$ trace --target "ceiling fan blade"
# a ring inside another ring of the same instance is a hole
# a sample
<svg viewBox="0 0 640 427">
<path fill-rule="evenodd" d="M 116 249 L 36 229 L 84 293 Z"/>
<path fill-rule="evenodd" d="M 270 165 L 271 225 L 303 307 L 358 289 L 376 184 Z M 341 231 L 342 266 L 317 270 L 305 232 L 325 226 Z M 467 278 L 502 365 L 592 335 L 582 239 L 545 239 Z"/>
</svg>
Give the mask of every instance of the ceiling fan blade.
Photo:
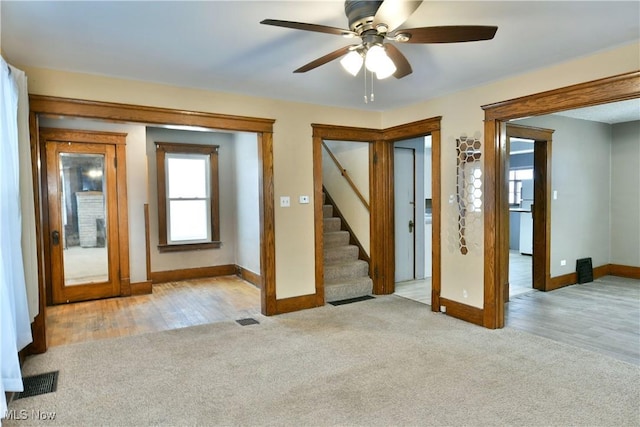
<svg viewBox="0 0 640 427">
<path fill-rule="evenodd" d="M 405 56 L 394 45 L 390 44 L 385 44 L 386 49 L 386 53 L 396 66 L 396 71 L 393 75 L 398 79 L 406 76 L 412 73 L 412 69 L 410 64 Z"/>
<path fill-rule="evenodd" d="M 495 35 L 498 27 L 494 26 L 437 26 L 433 27 L 429 27 L 406 29 L 402 29 L 390 38 L 398 36 L 407 35 L 411 37 L 405 43 L 450 43 L 476 41 L 487 40 L 492 39 Z M 403 41 L 401 38 L 397 41 Z"/>
<path fill-rule="evenodd" d="M 423 0 L 414 1 L 412 0 L 384 0 L 378 9 L 374 17 L 373 24 L 374 29 L 380 24 L 384 24 L 388 27 L 388 32 L 392 31 L 404 23 L 415 10 L 419 7 Z"/>
<path fill-rule="evenodd" d="M 303 73 L 309 71 L 327 63 L 336 59 L 348 53 L 352 46 L 346 46 L 321 57 L 295 70 L 294 73 Z"/>
<path fill-rule="evenodd" d="M 343 36 L 358 36 L 355 32 L 345 29 L 338 28 L 321 25 L 288 21 L 270 19 L 266 19 L 260 22 L 262 24 L 302 30 L 309 31 L 324 33 Z"/>
</svg>

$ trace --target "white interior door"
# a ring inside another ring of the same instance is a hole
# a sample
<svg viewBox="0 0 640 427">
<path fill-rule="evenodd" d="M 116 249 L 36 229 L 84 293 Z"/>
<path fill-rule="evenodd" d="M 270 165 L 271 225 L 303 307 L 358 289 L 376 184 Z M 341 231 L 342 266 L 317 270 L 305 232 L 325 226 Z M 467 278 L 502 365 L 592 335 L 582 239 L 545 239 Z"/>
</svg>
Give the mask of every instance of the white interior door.
<svg viewBox="0 0 640 427">
<path fill-rule="evenodd" d="M 400 282 L 415 279 L 415 149 L 395 147 L 394 152 L 394 175 L 395 217 L 395 281 Z"/>
</svg>

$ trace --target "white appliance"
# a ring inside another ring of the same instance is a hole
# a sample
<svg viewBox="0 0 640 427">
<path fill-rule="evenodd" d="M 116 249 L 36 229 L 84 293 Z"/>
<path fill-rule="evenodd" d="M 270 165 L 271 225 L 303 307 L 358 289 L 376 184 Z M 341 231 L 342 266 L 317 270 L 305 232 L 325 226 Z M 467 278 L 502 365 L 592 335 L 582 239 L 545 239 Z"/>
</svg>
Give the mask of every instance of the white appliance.
<svg viewBox="0 0 640 427">
<path fill-rule="evenodd" d="M 533 219 L 531 209 L 533 202 L 533 180 L 522 180 L 522 188 L 521 192 L 522 198 L 520 205 L 522 211 L 520 215 L 520 243 L 519 250 L 521 254 L 532 255 L 533 239 Z"/>
</svg>

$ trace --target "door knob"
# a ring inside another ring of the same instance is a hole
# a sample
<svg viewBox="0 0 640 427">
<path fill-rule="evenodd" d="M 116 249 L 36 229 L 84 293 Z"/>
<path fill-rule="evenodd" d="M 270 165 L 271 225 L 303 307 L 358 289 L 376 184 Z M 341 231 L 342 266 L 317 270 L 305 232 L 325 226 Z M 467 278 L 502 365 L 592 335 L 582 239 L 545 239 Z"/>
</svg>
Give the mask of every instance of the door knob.
<svg viewBox="0 0 640 427">
<path fill-rule="evenodd" d="M 57 245 L 59 244 L 60 236 L 59 232 L 56 230 L 55 229 L 52 233 L 52 241 L 53 245 Z"/>
<path fill-rule="evenodd" d="M 415 223 L 411 220 L 409 220 L 409 231 L 410 233 L 413 232 L 414 224 Z"/>
</svg>

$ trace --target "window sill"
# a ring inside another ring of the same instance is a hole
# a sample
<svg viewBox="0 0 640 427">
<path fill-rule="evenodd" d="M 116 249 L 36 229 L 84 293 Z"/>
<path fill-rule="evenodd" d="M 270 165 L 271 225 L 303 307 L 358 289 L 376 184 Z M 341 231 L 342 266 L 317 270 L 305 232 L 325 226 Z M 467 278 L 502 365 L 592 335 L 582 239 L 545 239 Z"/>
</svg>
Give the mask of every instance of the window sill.
<svg viewBox="0 0 640 427">
<path fill-rule="evenodd" d="M 169 252 L 177 252 L 190 251 L 210 249 L 217 249 L 222 246 L 222 242 L 218 241 L 203 243 L 181 244 L 175 244 L 167 245 L 169 244 L 162 245 L 158 245 L 158 249 L 160 253 Z"/>
</svg>

